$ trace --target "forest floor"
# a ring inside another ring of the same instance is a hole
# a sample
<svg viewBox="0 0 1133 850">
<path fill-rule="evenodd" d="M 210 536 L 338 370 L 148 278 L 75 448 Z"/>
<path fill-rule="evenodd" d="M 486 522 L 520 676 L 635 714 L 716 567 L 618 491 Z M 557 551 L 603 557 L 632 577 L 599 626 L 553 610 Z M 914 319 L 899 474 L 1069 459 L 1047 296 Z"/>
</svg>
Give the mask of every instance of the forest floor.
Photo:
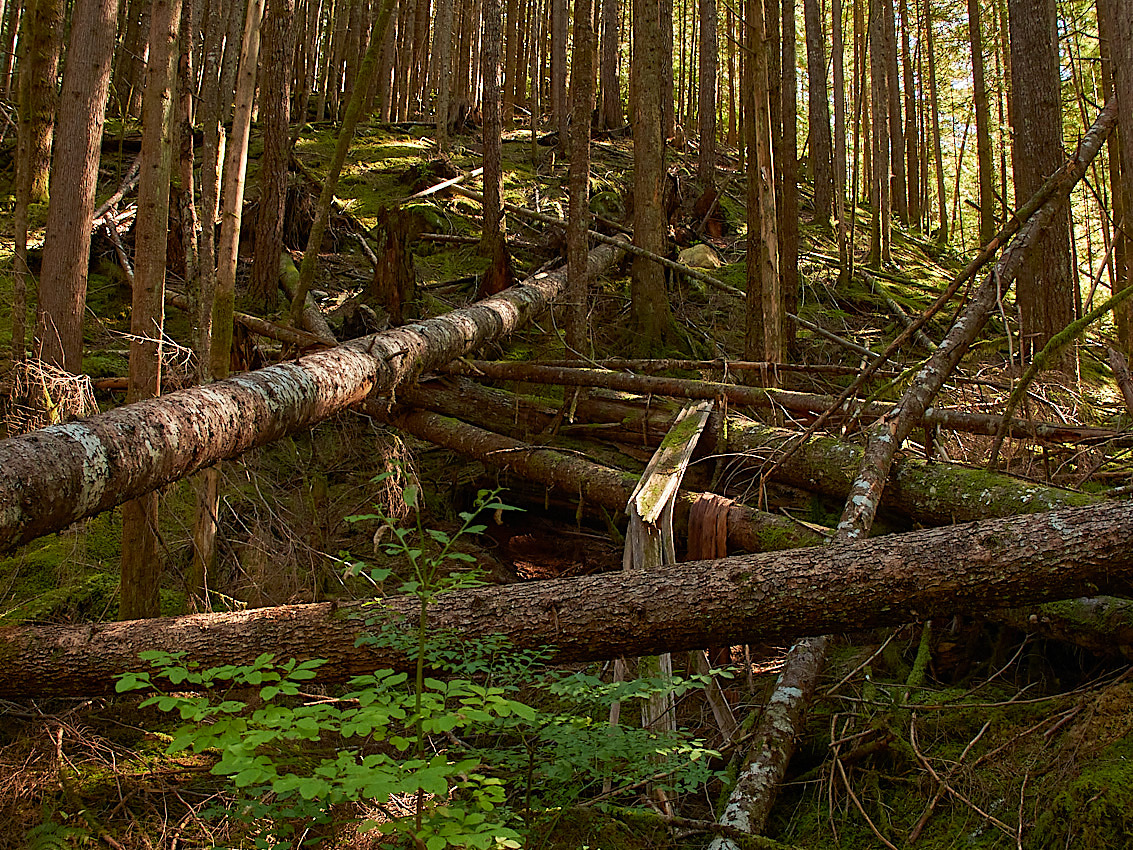
<svg viewBox="0 0 1133 850">
<path fill-rule="evenodd" d="M 1118 848 L 1133 843 L 1133 670 L 1121 655 L 1104 656 L 963 615 L 947 621 L 840 635 L 768 828 L 771 845 L 802 848 L 921 847 Z M 219 752 L 167 753 L 180 722 L 136 696 L 0 704 L 0 847 L 243 847 L 269 834 L 287 846 L 318 837 L 337 847 L 374 847 L 398 839 L 359 831 L 359 822 L 413 809 L 415 800 L 329 803 L 330 825 L 299 824 L 292 838 L 283 838 L 280 808 L 259 815 L 227 777 L 214 775 Z M 405 485 L 418 492 L 424 527 L 455 536 L 478 491 L 504 483 L 502 474 L 353 412 L 222 465 L 221 565 L 209 589 L 216 610 L 374 596 L 374 586 L 348 565 L 362 561 L 408 580 L 406 559 L 387 555 L 375 522 L 359 515 L 407 516 Z M 677 700 L 679 737 L 665 746 L 629 737 L 621 750 L 602 750 L 610 699 L 550 687 L 533 675 L 513 691 L 545 717 L 570 717 L 555 736 L 469 729 L 432 742 L 443 748 L 469 747 L 505 785 L 506 803 L 498 807 L 530 848 L 679 848 L 704 846 L 737 752 L 725 746 L 701 688 L 691 688 Z M 902 329 L 885 296 L 915 315 L 930 304 L 962 260 L 917 235 L 895 230 L 893 266 L 839 284 L 833 237 L 804 221 L 799 315 L 847 341 L 878 351 Z M 481 533 L 458 535 L 456 550 L 474 558 L 486 581 L 519 581 L 620 569 L 623 518 L 583 511 L 571 497 L 521 485 L 499 497 L 526 512 L 494 514 Z M 114 510 L 0 559 L 0 620 L 73 623 L 115 619 L 121 519 Z M 397 129 L 362 129 L 337 192 L 355 218 L 372 227 L 380 211 L 439 179 L 431 141 Z M 1094 328 L 1076 349 L 1076 374 L 1047 376 L 1033 386 L 1026 413 L 1037 418 L 1116 428 L 1129 426 L 1105 358 L 1106 328 Z M 130 293 L 110 244 L 97 237 L 92 252 L 84 368 L 95 382 L 125 376 Z M 1128 453 L 1101 446 L 1037 446 L 1008 440 L 1003 461 L 1018 476 L 1095 493 L 1118 493 L 1133 480 Z M 729 295 L 681 277 L 669 281 L 672 309 L 683 341 L 665 356 L 736 359 L 743 348 L 744 305 Z M 360 311 L 373 271 L 340 217 L 333 221 L 314 296 L 341 338 L 375 330 L 382 310 Z M 942 394 L 940 403 L 977 412 L 1000 411 L 1018 373 L 1007 304 Z M 471 302 L 485 264 L 474 246 L 420 240 L 414 244 L 417 316 L 440 314 Z M 529 133 L 505 138 L 505 201 L 566 218 L 566 165 L 545 145 L 533 166 Z M 184 613 L 193 508 L 192 486 L 181 481 L 162 494 L 163 614 Z M 628 266 L 597 280 L 590 309 L 594 360 L 630 351 Z M 728 696 L 737 717 L 749 723 L 766 702 L 787 646 L 734 647 Z M 592 208 L 609 218 L 625 217 L 632 164 L 632 142 L 602 141 L 593 146 Z M 719 200 L 719 231 L 711 241 L 723 264 L 711 273 L 732 286 L 745 288 L 743 176 L 736 173 Z M 478 236 L 480 206 L 460 196 L 437 194 L 410 205 L 433 234 Z M 554 311 L 479 357 L 512 360 L 560 358 L 564 351 Z M 542 266 L 564 248 L 560 234 L 511 218 L 508 233 L 533 246 L 514 251 L 518 277 Z M 840 501 L 781 487 L 770 507 L 819 529 L 837 523 Z M 802 328 L 792 358 L 797 364 L 862 366 L 862 356 Z M 992 438 L 946 431 L 933 440 L 938 457 L 981 468 Z M 305 244 L 310 192 L 296 177 L 285 246 L 297 257 Z M 689 225 L 695 155 L 670 150 L 670 168 L 682 202 L 675 221 Z M 302 135 L 295 156 L 316 172 L 334 146 L 334 128 L 317 125 Z M 571 441 L 572 448 L 639 474 L 651 452 Z M 874 385 L 871 398 L 893 399 L 927 352 L 910 347 L 894 359 L 898 377 Z M 789 389 L 836 394 L 852 377 L 792 371 L 782 378 Z M 661 765 L 670 770 L 668 802 L 688 824 L 663 820 L 664 806 L 638 783 Z M 572 395 L 560 387 L 500 382 L 502 388 L 569 410 Z M 240 351 L 246 368 L 286 356 L 277 343 L 248 337 Z M 463 135 L 449 165 L 466 172 L 480 164 L 475 136 Z M 0 276 L 0 350 L 9 351 L 10 279 Z M 186 316 L 170 309 L 165 331 L 187 351 L 191 334 Z M 125 163 L 106 157 L 101 196 L 113 190 Z M 556 672 L 560 677 L 610 677 L 600 664 Z M 874 533 L 908 530 L 910 520 L 886 514 Z M 295 750 L 313 766 L 334 737 Z M 170 361 L 173 383 L 190 381 L 190 362 Z M 676 370 L 674 376 L 722 380 L 717 370 Z M 123 401 L 117 390 L 97 391 L 103 409 Z M 939 341 L 951 312 L 925 328 Z M 247 277 L 251 240 L 242 243 L 241 283 Z M 254 138 L 249 185 L 255 187 L 258 140 Z M 694 677 L 683 656 L 673 661 L 679 675 Z M 617 793 L 596 804 L 604 779 Z M 181 291 L 173 251 L 170 287 Z"/>
</svg>

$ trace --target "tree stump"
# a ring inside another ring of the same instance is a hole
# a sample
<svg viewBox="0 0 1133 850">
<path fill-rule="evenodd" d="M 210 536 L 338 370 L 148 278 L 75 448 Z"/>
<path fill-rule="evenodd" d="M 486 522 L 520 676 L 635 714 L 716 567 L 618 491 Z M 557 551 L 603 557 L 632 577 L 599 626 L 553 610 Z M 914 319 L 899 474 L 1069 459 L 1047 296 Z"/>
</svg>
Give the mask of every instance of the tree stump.
<svg viewBox="0 0 1133 850">
<path fill-rule="evenodd" d="M 416 280 L 413 258 L 410 243 L 426 231 L 426 223 L 423 217 L 412 211 L 395 208 L 382 208 L 378 214 L 377 223 L 372 233 L 375 241 L 374 252 L 378 259 L 368 294 L 387 310 L 393 325 L 403 324 L 403 304 L 414 297 Z"/>
</svg>

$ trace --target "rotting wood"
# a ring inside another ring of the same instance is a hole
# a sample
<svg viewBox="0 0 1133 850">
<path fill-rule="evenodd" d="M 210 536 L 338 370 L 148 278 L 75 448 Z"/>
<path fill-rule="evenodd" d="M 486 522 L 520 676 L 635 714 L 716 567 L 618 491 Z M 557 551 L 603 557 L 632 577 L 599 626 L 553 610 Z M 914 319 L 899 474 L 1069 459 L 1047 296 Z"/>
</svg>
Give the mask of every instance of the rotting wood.
<svg viewBox="0 0 1133 850">
<path fill-rule="evenodd" d="M 195 471 L 323 421 L 378 390 L 389 389 L 509 333 L 546 308 L 565 284 L 565 269 L 538 275 L 492 298 L 445 315 L 359 339 L 300 359 L 114 410 L 86 420 L 51 427 L 0 442 L 0 552 L 185 477 Z M 623 252 L 612 246 L 601 246 L 590 253 L 589 272 L 595 275 L 614 264 Z"/>
<path fill-rule="evenodd" d="M 675 419 L 672 427 L 652 457 L 630 495 L 625 509 L 629 519 L 623 554 L 623 570 L 650 570 L 677 562 L 673 526 L 674 502 L 696 445 L 706 425 L 712 403 L 702 402 L 682 410 Z M 652 693 L 642 705 L 642 726 L 653 731 L 676 732 L 676 698 L 670 689 Z M 671 681 L 673 673 L 671 654 L 666 652 L 639 658 L 638 675 Z M 611 725 L 616 725 L 616 709 L 611 707 Z"/>
<path fill-rule="evenodd" d="M 1133 377 L 1124 356 L 1113 347 L 1107 347 L 1108 359 L 1115 378 L 1123 396 L 1127 412 L 1133 417 Z"/>
<path fill-rule="evenodd" d="M 306 331 L 321 339 L 327 345 L 336 345 L 338 341 L 329 326 L 326 317 L 309 292 L 306 292 L 300 313 L 301 323 Z M 279 284 L 289 299 L 293 301 L 297 296 L 299 288 L 299 271 L 289 253 L 283 252 L 280 258 Z"/>
<path fill-rule="evenodd" d="M 1102 655 L 1119 655 L 1133 661 L 1133 600 L 1102 596 L 1052 602 L 1024 609 L 1005 609 L 989 613 L 986 618 L 995 623 L 1063 642 L 1072 644 Z"/>
<path fill-rule="evenodd" d="M 616 511 L 624 509 L 637 480 L 637 476 L 548 448 L 529 444 L 470 425 L 442 415 L 418 410 L 401 413 L 389 419 L 392 424 L 413 435 L 477 459 L 487 464 L 510 469 L 530 480 L 559 489 L 575 498 Z M 793 521 L 734 503 L 728 510 L 728 540 L 733 547 L 750 552 L 767 551 L 817 545 L 824 541 L 821 535 Z M 682 491 L 677 499 L 675 518 L 679 530 L 687 527 L 689 509 L 700 494 Z M 367 404 L 364 410 L 379 418 L 385 418 L 384 412 L 375 404 Z"/>
<path fill-rule="evenodd" d="M 554 663 L 683 650 L 751 641 L 779 641 L 807 633 L 863 629 L 1102 592 L 1128 592 L 1133 576 L 1133 503 L 1125 502 L 883 537 L 849 544 L 664 566 L 657 569 L 445 592 L 429 607 L 428 622 L 439 634 L 454 631 L 470 642 L 501 633 L 519 650 L 552 646 Z M 185 651 L 185 661 L 209 666 L 248 663 L 264 652 L 279 659 L 325 658 L 318 679 L 327 683 L 389 667 L 408 669 L 414 659 L 392 648 L 355 645 L 364 623 L 353 615 L 378 618 L 372 629 L 388 625 L 415 632 L 420 607 L 415 597 L 393 597 L 380 603 L 321 603 L 140 621 L 74 625 L 19 625 L 0 628 L 0 646 L 6 673 L 0 683 L 0 699 L 111 693 L 116 674 L 147 668 L 136 658 L 139 650 Z"/>
</svg>

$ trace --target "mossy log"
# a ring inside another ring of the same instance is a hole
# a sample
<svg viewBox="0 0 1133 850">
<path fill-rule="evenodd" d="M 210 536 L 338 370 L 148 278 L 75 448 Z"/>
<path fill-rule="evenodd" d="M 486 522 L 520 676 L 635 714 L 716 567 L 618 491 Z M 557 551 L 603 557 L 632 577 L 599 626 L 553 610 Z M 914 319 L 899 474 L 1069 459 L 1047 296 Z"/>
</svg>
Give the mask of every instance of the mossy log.
<svg viewBox="0 0 1133 850">
<path fill-rule="evenodd" d="M 619 512 L 624 511 L 639 476 L 544 447 L 529 444 L 440 415 L 418 410 L 391 417 L 392 424 L 416 436 L 494 466 L 510 469 L 523 477 L 560 490 L 581 500 Z M 735 503 L 728 511 L 728 542 L 736 548 L 748 552 L 771 551 L 818 545 L 823 542 L 822 536 L 793 521 Z M 675 523 L 678 531 L 687 531 L 689 511 L 700 494 L 681 490 L 675 505 Z M 378 410 L 368 406 L 367 410 L 378 415 Z"/>
<path fill-rule="evenodd" d="M 453 633 L 469 643 L 502 633 L 517 650 L 551 647 L 555 663 L 651 654 L 754 641 L 775 642 L 817 632 L 830 633 L 1017 606 L 1101 592 L 1127 592 L 1133 582 L 1133 503 L 1116 503 L 881 537 L 847 544 L 668 565 L 661 568 L 455 591 L 443 594 L 428 608 L 428 624 L 437 634 Z M 111 692 L 117 675 L 146 667 L 137 657 L 140 650 L 185 651 L 185 660 L 206 667 L 249 663 L 264 652 L 279 659 L 327 658 L 318 675 L 323 682 L 337 682 L 378 669 L 408 669 L 414 662 L 404 649 L 357 644 L 363 631 L 414 630 L 421 612 L 416 597 L 392 597 L 380 603 L 317 603 L 153 620 L 77 625 L 25 625 L 0 628 L 0 654 L 6 674 L 0 682 L 0 699 L 21 699 Z"/>
</svg>

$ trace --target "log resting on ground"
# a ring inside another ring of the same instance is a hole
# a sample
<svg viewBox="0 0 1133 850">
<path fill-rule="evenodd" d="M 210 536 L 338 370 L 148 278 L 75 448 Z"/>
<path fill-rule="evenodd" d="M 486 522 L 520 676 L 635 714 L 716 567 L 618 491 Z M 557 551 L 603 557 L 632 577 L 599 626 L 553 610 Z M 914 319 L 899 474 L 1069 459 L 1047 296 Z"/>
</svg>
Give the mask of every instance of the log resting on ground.
<svg viewBox="0 0 1133 850">
<path fill-rule="evenodd" d="M 468 642 L 503 633 L 517 649 L 553 647 L 557 663 L 692 649 L 741 642 L 777 642 L 807 634 L 853 630 L 1099 593 L 1127 593 L 1133 585 L 1133 503 L 1116 503 L 909 533 L 826 547 L 677 564 L 649 570 L 446 592 L 429 609 L 429 624 L 433 629 L 454 631 Z M 186 651 L 188 659 L 206 666 L 247 662 L 266 652 L 280 658 L 326 658 L 320 677 L 328 683 L 381 668 L 408 668 L 412 659 L 391 649 L 355 646 L 364 625 L 354 615 L 377 617 L 376 631 L 385 623 L 412 633 L 420 609 L 414 597 L 397 597 L 378 605 L 322 603 L 163 619 L 73 626 L 10 626 L 0 629 L 0 645 L 6 674 L 0 682 L 0 699 L 108 693 L 117 674 L 144 668 L 136 656 L 142 650 Z"/>
<path fill-rule="evenodd" d="M 200 469 L 321 422 L 378 390 L 389 389 L 515 330 L 548 306 L 565 285 L 565 268 L 536 276 L 491 298 L 449 314 L 387 331 L 290 362 L 127 406 L 84 420 L 54 426 L 0 442 L 0 551 L 28 541 L 180 479 Z M 617 247 L 603 246 L 590 253 L 588 274 L 599 274 L 623 255 Z"/>
<path fill-rule="evenodd" d="M 514 469 L 520 475 L 611 510 L 622 512 L 638 480 L 638 476 L 540 446 L 525 443 L 440 415 L 423 411 L 410 411 L 390 418 L 391 423 L 413 435 L 495 466 Z M 818 545 L 824 541 L 821 535 L 789 519 L 749 508 L 740 504 L 733 504 L 728 511 L 728 541 L 735 547 L 747 552 L 767 551 Z M 687 528 L 689 510 L 699 494 L 681 490 L 674 506 L 677 526 Z M 379 412 L 367 405 L 368 411 Z"/>
</svg>

